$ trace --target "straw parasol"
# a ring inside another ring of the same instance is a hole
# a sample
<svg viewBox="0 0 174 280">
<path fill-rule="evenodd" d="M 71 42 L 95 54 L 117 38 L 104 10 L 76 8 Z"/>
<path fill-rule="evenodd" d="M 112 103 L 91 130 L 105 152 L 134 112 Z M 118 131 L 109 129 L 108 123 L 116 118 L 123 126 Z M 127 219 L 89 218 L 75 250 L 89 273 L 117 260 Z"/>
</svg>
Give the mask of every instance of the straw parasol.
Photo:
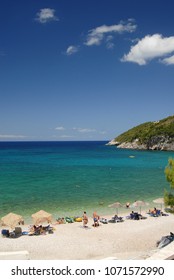
<svg viewBox="0 0 174 280">
<path fill-rule="evenodd" d="M 154 200 L 153 201 L 153 202 L 161 205 L 161 211 L 162 209 L 162 205 L 164 205 L 164 198 L 160 197 L 161 198 L 158 198 Z"/>
<path fill-rule="evenodd" d="M 32 215 L 33 220 L 35 225 L 39 225 L 38 224 L 46 222 L 49 223 L 52 221 L 52 215 L 49 213 L 43 210 L 41 210 L 33 214 Z"/>
<path fill-rule="evenodd" d="M 141 213 L 141 207 L 147 205 L 148 205 L 145 201 L 137 200 L 139 201 L 135 201 L 132 205 L 135 207 L 140 207 L 140 215 Z"/>
<path fill-rule="evenodd" d="M 10 226 L 8 227 L 13 228 L 21 222 L 23 222 L 23 217 L 20 215 L 14 213 L 10 213 L 5 216 L 1 218 L 1 221 L 2 225 L 6 226 Z"/>
<path fill-rule="evenodd" d="M 117 214 L 118 216 L 118 208 L 121 208 L 122 206 L 123 205 L 119 202 L 116 202 L 112 204 L 107 207 L 114 208 L 116 208 L 117 210 Z"/>
</svg>

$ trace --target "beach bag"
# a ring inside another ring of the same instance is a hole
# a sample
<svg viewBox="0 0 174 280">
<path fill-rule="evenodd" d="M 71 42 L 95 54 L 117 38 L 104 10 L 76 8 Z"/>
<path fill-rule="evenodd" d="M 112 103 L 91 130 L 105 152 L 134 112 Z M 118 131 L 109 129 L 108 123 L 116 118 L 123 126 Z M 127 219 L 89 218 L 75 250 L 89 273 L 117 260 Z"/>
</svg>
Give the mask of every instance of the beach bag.
<svg viewBox="0 0 174 280">
<path fill-rule="evenodd" d="M 6 229 L 2 229 L 1 232 L 2 236 L 5 237 L 9 237 L 9 230 Z"/>
</svg>

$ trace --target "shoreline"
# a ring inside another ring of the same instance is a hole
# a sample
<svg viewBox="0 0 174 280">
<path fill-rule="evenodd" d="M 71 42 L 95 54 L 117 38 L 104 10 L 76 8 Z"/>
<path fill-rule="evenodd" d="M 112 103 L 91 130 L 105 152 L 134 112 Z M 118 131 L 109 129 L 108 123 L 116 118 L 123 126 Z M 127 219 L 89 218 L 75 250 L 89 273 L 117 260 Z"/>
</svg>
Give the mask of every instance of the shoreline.
<svg viewBox="0 0 174 280">
<path fill-rule="evenodd" d="M 174 215 L 170 214 L 168 216 L 154 217 L 150 217 L 142 210 L 142 215 L 147 217 L 147 219 L 141 220 L 126 220 L 125 218 L 123 223 L 115 223 L 101 224 L 97 229 L 92 226 L 93 221 L 90 216 L 89 219 L 88 228 L 84 229 L 81 222 L 75 222 L 71 224 L 64 224 L 56 225 L 53 223 L 55 230 L 53 234 L 34 236 L 24 236 L 14 239 L 0 237 L 0 252 L 19 251 L 27 250 L 29 253 L 29 258 L 33 260 L 45 260 L 49 259 L 56 260 L 95 260 L 109 258 L 111 257 L 117 259 L 145 259 L 151 256 L 157 251 L 156 242 L 161 239 L 162 236 L 167 235 L 171 232 L 174 232 Z M 114 210 L 112 215 L 103 215 L 100 217 L 110 218 L 115 214 Z M 22 230 L 28 230 L 28 225 L 23 225 Z M 118 215 L 125 217 L 122 212 Z"/>
<path fill-rule="evenodd" d="M 97 212 L 101 216 L 110 216 L 116 214 L 117 214 L 117 209 L 107 206 L 99 205 L 91 206 L 90 204 L 90 207 L 80 207 L 77 209 L 70 210 L 58 209 L 49 209 L 49 207 L 39 207 L 31 209 L 26 212 L 24 211 L 26 210 L 17 211 L 19 210 L 2 212 L 1 213 L 0 219 L 4 216 L 11 212 L 22 216 L 25 222 L 25 224 L 32 224 L 32 214 L 33 214 L 41 210 L 43 210 L 51 214 L 52 214 L 53 220 L 55 220 L 59 217 L 69 217 L 82 216 L 84 211 L 86 211 L 88 215 L 88 216 L 92 216 L 93 212 Z M 128 209 L 125 205 L 126 203 L 122 204 L 123 206 L 119 208 L 118 207 L 118 214 L 124 216 L 129 214 L 132 210 L 135 211 L 140 211 L 140 209 L 141 208 L 132 206 L 133 201 Z M 149 211 L 148 210 L 153 208 L 156 207 L 161 209 L 161 208 L 160 204 L 153 203 L 152 200 L 146 201 L 147 205 L 143 206 L 142 205 L 141 211 L 145 213 Z M 110 200 L 110 204 L 114 203 L 114 200 Z M 163 205 L 162 209 L 163 211 L 165 207 Z"/>
</svg>

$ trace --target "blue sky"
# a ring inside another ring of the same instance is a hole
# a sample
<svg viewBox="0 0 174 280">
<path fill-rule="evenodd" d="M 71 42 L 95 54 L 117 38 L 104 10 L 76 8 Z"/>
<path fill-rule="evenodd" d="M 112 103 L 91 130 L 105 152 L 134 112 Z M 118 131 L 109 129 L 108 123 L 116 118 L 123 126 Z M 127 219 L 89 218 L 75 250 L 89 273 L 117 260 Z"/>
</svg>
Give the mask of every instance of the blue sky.
<svg viewBox="0 0 174 280">
<path fill-rule="evenodd" d="M 173 15 L 174 7 L 174 2 L 167 0 L 152 1 L 126 0 L 119 1 L 113 0 L 32 0 L 28 1 L 16 0 L 1 0 L 0 7 L 0 141 L 51 140 L 55 141 L 92 140 L 109 140 L 130 128 L 144 122 L 158 120 L 174 114 L 174 19 Z"/>
</svg>

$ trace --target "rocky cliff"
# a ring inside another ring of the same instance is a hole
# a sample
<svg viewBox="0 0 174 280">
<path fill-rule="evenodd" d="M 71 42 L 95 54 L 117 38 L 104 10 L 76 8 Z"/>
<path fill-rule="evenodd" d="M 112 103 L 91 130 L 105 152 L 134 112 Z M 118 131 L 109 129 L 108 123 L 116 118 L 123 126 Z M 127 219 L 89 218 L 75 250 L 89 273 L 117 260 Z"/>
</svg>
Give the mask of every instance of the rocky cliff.
<svg viewBox="0 0 174 280">
<path fill-rule="evenodd" d="M 152 122 L 148 122 L 135 127 L 125 132 L 109 142 L 108 145 L 115 145 L 119 148 L 133 149 L 146 150 L 159 150 L 174 151 L 174 116 L 170 116 L 170 117 L 163 119 L 159 121 Z"/>
</svg>

